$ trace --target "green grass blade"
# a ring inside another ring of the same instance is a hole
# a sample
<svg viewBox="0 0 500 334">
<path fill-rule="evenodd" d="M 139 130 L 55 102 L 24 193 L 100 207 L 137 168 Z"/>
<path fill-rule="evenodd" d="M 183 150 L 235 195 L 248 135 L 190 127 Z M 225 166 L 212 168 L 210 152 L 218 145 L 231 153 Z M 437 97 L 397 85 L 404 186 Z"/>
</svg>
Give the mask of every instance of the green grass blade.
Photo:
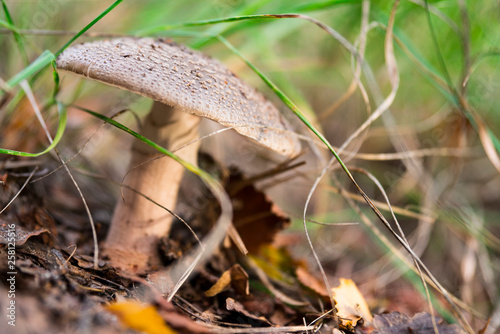
<svg viewBox="0 0 500 334">
<path fill-rule="evenodd" d="M 273 0 L 260 0 L 249 3 L 246 7 L 238 8 L 233 12 L 233 16 L 237 16 L 254 14 L 259 9 L 265 5 L 271 2 Z M 215 26 L 210 28 L 207 32 L 213 35 L 218 35 L 227 32 L 232 26 L 227 25 L 225 26 Z M 201 38 L 193 42 L 190 46 L 196 49 L 202 48 L 202 47 L 207 45 L 207 44 L 214 39 Z M 232 33 L 236 32 L 236 31 L 240 29 L 233 29 Z M 240 25 L 237 26 L 240 27 Z"/>
<path fill-rule="evenodd" d="M 317 137 L 321 140 L 335 157 L 340 164 L 343 170 L 349 175 L 351 174 L 341 159 L 327 139 L 323 135 L 322 133 L 318 131 L 293 102 L 269 79 L 257 68 L 229 42 L 224 38 L 218 35 L 218 39 L 229 49 L 243 60 L 274 92 L 290 109 Z"/>
<path fill-rule="evenodd" d="M 174 24 L 164 25 L 154 27 L 137 32 L 140 36 L 155 34 L 166 30 L 170 30 L 182 28 L 191 27 L 210 25 L 222 23 L 228 23 L 242 21 L 246 20 L 250 20 L 263 19 L 261 20 L 270 19 L 276 19 L 276 17 L 266 14 L 261 15 L 246 15 L 229 17 L 214 19 L 204 20 Z"/>
<path fill-rule="evenodd" d="M 55 53 L 56 57 L 60 54 L 68 47 L 77 39 L 86 32 L 94 25 L 110 12 L 122 2 L 124 1 L 122 0 L 116 0 L 115 2 L 106 9 L 99 15 L 76 34 L 62 47 Z"/>
<path fill-rule="evenodd" d="M 179 163 L 188 170 L 198 176 L 208 187 L 220 204 L 221 211 L 218 220 L 208 235 L 203 240 L 203 245 L 194 250 L 195 255 L 191 256 L 187 255 L 183 257 L 166 271 L 161 273 L 168 277 L 170 281 L 177 283 L 173 291 L 169 291 L 170 295 L 166 300 L 170 300 L 182 283 L 197 264 L 203 263 L 210 256 L 226 235 L 232 220 L 233 213 L 231 201 L 229 197 L 221 184 L 208 173 L 194 165 L 180 158 L 168 150 L 116 121 L 103 115 L 90 110 L 79 107 L 77 108 L 92 115 L 112 125 L 121 130 L 126 132 Z"/>
<path fill-rule="evenodd" d="M 321 140 L 333 155 L 338 162 L 345 173 L 377 217 L 384 225 L 390 229 L 390 224 L 358 184 L 352 174 L 330 143 L 307 119 L 293 102 L 261 72 L 235 48 L 226 40 L 222 36 L 217 37 L 231 50 L 241 58 L 252 70 L 256 72 L 261 78 L 308 128 Z M 412 257 L 425 272 L 443 295 L 449 302 L 452 307 L 456 308 L 455 304 L 450 301 L 449 295 L 445 289 L 439 283 L 420 259 L 407 244 L 398 234 L 392 234 L 397 238 L 399 242 L 412 256 Z"/>
<path fill-rule="evenodd" d="M 290 11 L 297 12 L 303 12 L 323 10 L 331 8 L 339 5 L 343 5 L 347 4 L 354 5 L 361 3 L 362 0 L 326 0 L 322 1 L 311 1 L 291 8 Z"/>
<path fill-rule="evenodd" d="M 20 72 L 10 79 L 6 84 L 7 88 L 11 88 L 15 86 L 23 80 L 27 79 L 37 73 L 42 69 L 48 65 L 55 59 L 55 55 L 51 52 L 49 50 L 45 50 L 38 58 Z"/>
<path fill-rule="evenodd" d="M 14 38 L 17 44 L 22 56 L 25 63 L 25 64 L 29 64 L 29 62 L 23 40 L 22 35 L 17 32 L 17 31 L 13 30 L 13 32 Z M 5 16 L 7 21 L 10 25 L 15 26 L 11 15 L 5 2 L 5 0 L 2 0 L 2 5 Z"/>
<path fill-rule="evenodd" d="M 1 26 L 12 31 L 16 33 L 18 33 L 18 29 L 13 25 L 4 20 L 1 20 L 0 18 L 0 26 Z"/>
<path fill-rule="evenodd" d="M 61 102 L 57 102 L 58 111 L 59 115 L 59 122 L 57 132 L 52 143 L 43 151 L 38 153 L 32 153 L 24 152 L 13 150 L 0 148 L 0 153 L 12 155 L 16 156 L 33 157 L 37 157 L 47 153 L 56 147 L 63 135 L 64 131 L 66 127 L 67 119 L 67 113 L 66 108 Z"/>
<path fill-rule="evenodd" d="M 164 25 L 150 28 L 133 32 L 134 35 L 144 36 L 151 35 L 167 30 L 189 27 L 208 25 L 219 23 L 228 23 L 251 19 L 252 18 L 259 15 L 251 15 L 260 8 L 270 2 L 270 0 L 259 0 L 243 8 L 240 8 L 234 11 L 234 16 L 226 18 L 200 21 L 179 23 L 179 24 Z M 219 27 L 214 27 L 205 32 L 209 35 L 214 36 L 228 31 L 232 27 L 228 26 L 223 26 Z M 212 39 L 202 38 L 191 43 L 191 47 L 198 49 L 206 45 Z"/>
<path fill-rule="evenodd" d="M 176 155 L 169 151 L 147 138 L 141 135 L 120 123 L 108 117 L 88 109 L 77 107 L 81 110 L 112 125 L 117 128 L 128 133 L 138 139 L 142 141 L 155 149 L 159 152 L 166 155 L 174 160 L 179 163 L 188 170 L 205 179 L 213 179 L 210 175 L 192 164 L 183 160 Z"/>
<path fill-rule="evenodd" d="M 46 50 L 32 63 L 12 78 L 6 83 L 7 88 L 12 88 L 20 82 L 35 74 L 49 64 L 55 60 L 57 56 L 61 53 L 79 37 L 83 34 L 106 15 L 124 0 L 117 0 L 75 35 L 61 48 L 54 54 L 50 51 Z M 0 20 L 0 25 L 12 30 L 14 32 L 18 31 L 16 27 L 9 23 L 2 20 Z"/>
<path fill-rule="evenodd" d="M 424 76 L 428 78 L 429 80 L 446 99 L 457 107 L 461 111 L 471 124 L 477 133 L 479 130 L 476 121 L 469 111 L 462 106 L 457 95 L 457 91 L 453 87 L 451 91 L 449 80 L 445 77 L 417 51 L 417 49 L 405 35 L 399 30 L 395 28 L 395 40 L 402 51 L 408 55 L 411 60 L 415 63 Z M 497 152 L 500 152 L 500 140 L 493 131 L 487 127 L 488 134 Z M 379 21 L 381 26 L 385 27 L 385 23 L 381 22 L 382 18 Z M 492 55 L 496 55 L 494 52 Z"/>
</svg>

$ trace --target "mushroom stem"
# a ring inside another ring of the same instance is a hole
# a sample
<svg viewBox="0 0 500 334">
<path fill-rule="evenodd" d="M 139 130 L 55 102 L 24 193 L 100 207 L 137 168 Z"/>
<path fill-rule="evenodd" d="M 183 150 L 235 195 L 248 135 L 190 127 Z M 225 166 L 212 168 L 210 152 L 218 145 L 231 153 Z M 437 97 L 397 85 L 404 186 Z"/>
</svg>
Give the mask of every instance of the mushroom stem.
<svg viewBox="0 0 500 334">
<path fill-rule="evenodd" d="M 123 188 L 123 199 L 116 205 L 110 228 L 104 246 L 104 252 L 110 259 L 113 265 L 129 272 L 141 272 L 148 268 L 158 266 L 162 263 L 159 254 L 159 242 L 161 238 L 168 235 L 172 222 L 172 215 L 164 209 L 130 189 Z M 175 209 L 179 187 L 185 168 L 172 159 L 165 157 L 151 161 L 159 153 L 141 141 L 133 142 L 131 162 L 129 166 L 131 170 L 124 183 L 129 187 L 171 210 Z M 168 149 L 174 149 L 197 138 L 200 118 L 161 103 L 155 102 L 143 125 L 142 134 L 149 139 Z M 193 143 L 175 153 L 186 161 L 196 164 L 199 144 Z"/>
</svg>

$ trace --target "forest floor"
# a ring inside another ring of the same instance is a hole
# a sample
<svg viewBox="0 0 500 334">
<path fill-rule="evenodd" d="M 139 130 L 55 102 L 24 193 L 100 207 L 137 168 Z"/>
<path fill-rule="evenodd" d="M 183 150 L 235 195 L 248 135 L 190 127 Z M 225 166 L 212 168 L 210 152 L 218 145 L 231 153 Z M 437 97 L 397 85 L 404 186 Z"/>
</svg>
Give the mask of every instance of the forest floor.
<svg viewBox="0 0 500 334">
<path fill-rule="evenodd" d="M 36 183 L 23 184 L 33 167 L 31 160 L 3 161 L 1 202 L 4 208 L 15 197 L 2 216 L 0 222 L 0 268 L 3 286 L 0 301 L 0 309 L 9 311 L 0 324 L 1 333 L 132 333 L 136 332 L 157 333 L 366 333 L 434 333 L 433 321 L 426 311 L 426 303 L 411 286 L 401 287 L 396 294 L 384 298 L 385 309 L 379 307 L 374 319 L 362 295 L 351 280 L 341 280 L 342 284 L 334 290 L 336 307 L 332 308 L 330 296 L 318 275 L 308 267 L 306 259 L 297 258 L 290 251 L 290 246 L 305 241 L 299 234 L 285 231 L 289 220 L 266 195 L 255 188 L 253 182 L 234 169 L 228 170 L 216 165 L 234 203 L 243 203 L 235 209 L 234 223 L 251 253 L 244 257 L 234 246 L 222 245 L 205 266 L 192 275 L 170 302 L 151 284 L 159 268 L 152 268 L 150 273 L 140 276 L 126 275 L 109 265 L 104 257 L 95 267 L 93 259 L 94 244 L 85 212 L 78 203 L 79 199 L 67 184 L 57 180 L 48 188 L 39 188 Z M 163 243 L 161 250 L 166 266 L 174 262 L 195 244 L 195 240 L 178 221 L 169 239 Z M 207 221 L 214 221 L 217 215 L 217 206 L 214 199 L 200 212 L 188 218 L 196 233 L 207 233 Z M 98 212 L 112 209 L 112 201 L 90 201 L 97 215 L 96 224 L 98 239 L 102 241 L 106 234 L 108 222 L 100 221 Z M 439 333 L 465 333 L 458 325 L 448 325 L 438 318 Z M 41 163 L 31 179 L 43 177 L 54 165 Z"/>
</svg>

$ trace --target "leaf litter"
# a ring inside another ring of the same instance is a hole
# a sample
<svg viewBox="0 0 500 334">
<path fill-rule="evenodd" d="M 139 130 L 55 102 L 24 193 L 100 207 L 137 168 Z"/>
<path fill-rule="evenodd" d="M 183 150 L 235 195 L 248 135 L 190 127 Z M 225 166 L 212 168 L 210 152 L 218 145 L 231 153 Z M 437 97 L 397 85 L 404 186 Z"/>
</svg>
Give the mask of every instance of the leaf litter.
<svg viewBox="0 0 500 334">
<path fill-rule="evenodd" d="M 376 317 L 373 321 L 361 294 L 351 280 L 342 280 L 343 285 L 335 289 L 335 312 L 330 312 L 329 297 L 319 279 L 307 268 L 306 261 L 294 258 L 286 247 L 273 243 L 274 239 L 291 221 L 256 185 L 257 177 L 248 178 L 235 168 L 225 169 L 212 160 L 213 170 L 217 170 L 233 202 L 235 215 L 233 223 L 251 254 L 246 258 L 228 242 L 215 253 L 205 267 L 183 286 L 170 303 L 158 298 L 151 304 L 140 304 L 145 295 L 135 287 L 147 284 L 147 277 L 129 277 L 121 274 L 102 260 L 94 266 L 92 253 L 93 242 L 91 233 L 82 233 L 81 227 L 69 218 L 78 215 L 85 221 L 85 212 L 61 213 L 69 208 L 53 205 L 57 200 L 66 203 L 72 197 L 64 187 L 57 189 L 56 198 L 41 198 L 37 193 L 37 187 L 29 184 L 3 215 L 0 224 L 0 269 L 7 273 L 7 246 L 11 231 L 9 225 L 15 224 L 16 254 L 16 301 L 19 305 L 18 314 L 20 327 L 7 329 L 1 333 L 59 333 L 69 326 L 78 330 L 95 333 L 143 332 L 148 333 L 252 333 L 333 332 L 339 328 L 345 333 L 405 333 L 414 328 L 424 328 L 417 333 L 433 333 L 432 327 L 426 332 L 430 317 L 421 316 L 415 319 L 393 313 Z M 162 250 L 166 264 L 182 256 L 196 242 L 181 228 L 175 228 L 171 238 L 165 241 Z M 205 208 L 192 217 L 191 221 L 197 233 L 205 233 L 208 228 L 207 220 L 214 222 L 217 213 L 216 200 L 210 200 Z M 1 186 L 5 190 L 0 198 L 5 205 L 23 180 L 8 176 L 11 171 L 3 170 L 5 183 Z M 461 333 L 457 327 L 439 323 L 440 333 Z M 105 236 L 105 224 L 97 222 L 97 235 Z M 7 307 L 6 293 L 2 293 L 0 307 Z M 23 166 L 21 171 L 26 171 L 31 166 Z"/>
</svg>

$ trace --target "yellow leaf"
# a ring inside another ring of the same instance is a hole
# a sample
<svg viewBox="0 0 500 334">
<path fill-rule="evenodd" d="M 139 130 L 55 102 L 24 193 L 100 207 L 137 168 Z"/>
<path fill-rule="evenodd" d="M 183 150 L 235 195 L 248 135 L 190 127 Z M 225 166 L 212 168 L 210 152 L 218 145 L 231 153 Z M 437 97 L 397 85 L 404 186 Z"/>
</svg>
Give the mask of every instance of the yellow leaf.
<svg viewBox="0 0 500 334">
<path fill-rule="evenodd" d="M 210 289 L 205 292 L 205 296 L 212 297 L 218 294 L 226 289 L 230 285 L 238 294 L 247 295 L 249 294 L 249 290 L 248 275 L 244 270 L 239 264 L 234 264 L 230 269 L 225 271 L 214 285 Z"/>
<path fill-rule="evenodd" d="M 210 297 L 212 297 L 218 294 L 227 288 L 231 282 L 231 275 L 229 270 L 226 270 L 218 280 L 210 289 L 205 292 L 205 296 Z"/>
<path fill-rule="evenodd" d="M 132 301 L 127 301 L 123 302 L 120 302 L 108 305 L 105 309 L 114 314 L 119 318 L 123 325 L 132 329 L 150 334 L 176 334 L 176 332 L 169 328 L 165 323 L 162 317 L 158 313 L 154 306 Z"/>
<path fill-rule="evenodd" d="M 371 322 L 373 319 L 365 300 L 355 284 L 352 280 L 340 278 L 340 286 L 332 288 L 332 293 L 336 303 L 337 314 L 339 317 L 341 322 L 341 326 L 346 329 L 351 329 L 355 327 L 358 321 L 362 318 L 367 323 Z"/>
</svg>

